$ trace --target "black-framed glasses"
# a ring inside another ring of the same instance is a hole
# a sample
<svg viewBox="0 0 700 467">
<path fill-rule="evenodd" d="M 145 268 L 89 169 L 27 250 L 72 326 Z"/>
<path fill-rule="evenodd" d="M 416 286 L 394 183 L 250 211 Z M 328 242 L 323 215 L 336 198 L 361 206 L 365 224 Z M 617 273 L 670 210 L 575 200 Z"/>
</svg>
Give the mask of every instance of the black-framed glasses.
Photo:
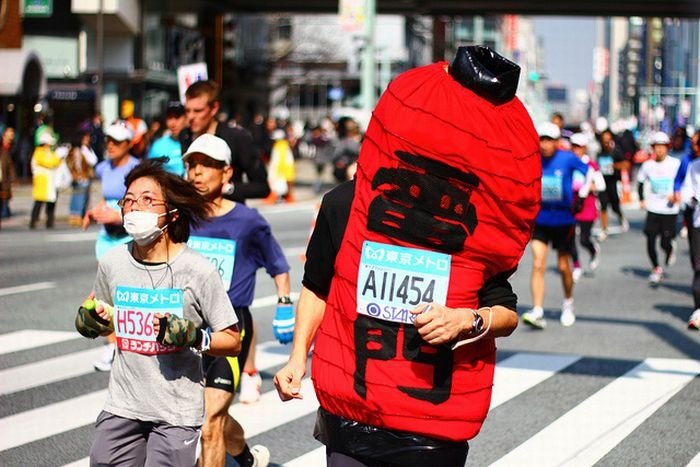
<svg viewBox="0 0 700 467">
<path fill-rule="evenodd" d="M 135 198 L 131 197 L 125 197 L 121 199 L 117 202 L 118 206 L 123 209 L 132 207 L 135 202 L 139 208 L 144 209 L 148 209 L 154 206 L 164 205 L 167 203 L 163 200 L 156 199 L 148 193 L 142 193 L 139 197 Z"/>
</svg>

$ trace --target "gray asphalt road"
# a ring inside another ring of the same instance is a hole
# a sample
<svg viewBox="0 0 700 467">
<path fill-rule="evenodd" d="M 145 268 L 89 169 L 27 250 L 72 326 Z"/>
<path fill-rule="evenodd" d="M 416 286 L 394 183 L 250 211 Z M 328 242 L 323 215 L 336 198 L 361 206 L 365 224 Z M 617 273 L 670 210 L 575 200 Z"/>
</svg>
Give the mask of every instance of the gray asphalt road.
<svg viewBox="0 0 700 467">
<path fill-rule="evenodd" d="M 700 334 L 685 329 L 692 303 L 687 245 L 680 239 L 680 256 L 661 285 L 651 289 L 646 280 L 649 269 L 641 227 L 643 212 L 629 210 L 632 229 L 627 234 L 611 235 L 604 244 L 600 269 L 580 281 L 575 290 L 577 321 L 573 328 L 562 328 L 557 320 L 562 294 L 552 252 L 547 273 L 546 310 L 549 325 L 546 331 L 533 331 L 521 325 L 511 337 L 499 340 L 499 362 L 492 410 L 480 435 L 472 442 L 469 465 L 686 465 L 699 462 L 700 416 Z M 84 233 L 59 226 L 55 231 L 29 231 L 22 225 L 4 225 L 0 235 L 0 459 L 0 465 L 60 465 L 84 460 L 92 437 L 91 413 L 80 413 L 98 407 L 109 377 L 90 370 L 91 357 L 101 344 L 72 336 L 74 310 L 91 288 L 96 266 L 92 251 L 96 227 Z M 283 463 L 313 452 L 293 465 L 318 465 L 318 444 L 312 438 L 313 406 L 282 405 L 269 393 L 256 405 L 234 408 L 252 432 L 251 444 L 262 443 L 271 448 L 274 463 Z M 289 206 L 262 207 L 292 266 L 293 291 L 298 292 L 303 268 L 299 258 L 307 239 L 315 201 Z M 272 390 L 271 377 L 284 359 L 286 348 L 270 344 L 274 305 L 264 299 L 274 294 L 273 282 L 261 271 L 256 292 L 260 305 L 254 310 L 264 363 L 264 391 Z M 529 279 L 531 261 L 529 249 L 512 281 L 522 312 L 530 306 Z"/>
</svg>

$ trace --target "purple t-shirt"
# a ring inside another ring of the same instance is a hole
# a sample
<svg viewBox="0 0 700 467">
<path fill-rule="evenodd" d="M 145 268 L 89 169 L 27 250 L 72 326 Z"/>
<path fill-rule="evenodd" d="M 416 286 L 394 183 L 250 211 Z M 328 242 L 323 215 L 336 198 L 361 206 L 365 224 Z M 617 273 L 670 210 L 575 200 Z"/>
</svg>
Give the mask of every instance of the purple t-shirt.
<svg viewBox="0 0 700 467">
<path fill-rule="evenodd" d="M 196 228 L 192 228 L 188 246 L 208 258 L 217 267 L 226 287 L 233 307 L 251 306 L 254 298 L 256 271 L 263 266 L 271 277 L 288 272 L 289 266 L 281 248 L 273 236 L 269 224 L 257 211 L 237 202 L 233 210 L 219 217 L 213 217 Z"/>
<path fill-rule="evenodd" d="M 96 175 L 101 181 L 103 197 L 107 200 L 118 200 L 124 197 L 126 190 L 124 182 L 127 175 L 140 161 L 129 154 L 127 163 L 124 166 L 114 167 L 109 159 L 100 162 L 95 168 Z"/>
</svg>

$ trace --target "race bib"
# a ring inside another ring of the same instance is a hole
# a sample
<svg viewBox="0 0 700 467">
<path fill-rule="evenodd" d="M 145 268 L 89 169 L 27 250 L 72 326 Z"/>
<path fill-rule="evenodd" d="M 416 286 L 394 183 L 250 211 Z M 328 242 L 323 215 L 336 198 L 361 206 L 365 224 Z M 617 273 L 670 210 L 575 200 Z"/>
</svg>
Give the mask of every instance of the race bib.
<svg viewBox="0 0 700 467">
<path fill-rule="evenodd" d="M 182 350 L 178 347 L 164 346 L 156 341 L 156 335 L 152 324 L 154 315 L 158 313 L 164 314 L 168 313 L 183 318 L 183 294 L 181 289 L 146 289 L 118 286 L 116 292 L 114 303 L 114 323 L 118 347 L 123 351 L 133 352 L 148 355 L 170 353 Z"/>
<path fill-rule="evenodd" d="M 603 175 L 614 175 L 614 162 L 612 157 L 608 156 L 598 156 L 597 160 L 600 170 Z"/>
<path fill-rule="evenodd" d="M 358 274 L 357 303 L 357 312 L 378 319 L 400 323 L 412 323 L 415 317 L 409 311 L 424 302 L 446 303 L 450 275 L 451 255 L 418 249 L 388 245 L 369 241 L 364 241 L 362 251 Z"/>
<path fill-rule="evenodd" d="M 563 201 L 563 179 L 561 175 L 543 175 L 542 180 L 542 201 Z"/>
<path fill-rule="evenodd" d="M 654 178 L 650 179 L 651 191 L 653 193 L 662 195 L 667 194 L 671 194 L 672 191 L 673 181 L 671 178 Z"/>
<path fill-rule="evenodd" d="M 230 288 L 234 268 L 236 247 L 236 241 L 228 239 L 215 238 L 195 236 L 191 236 L 187 242 L 188 246 L 200 254 L 204 256 L 212 262 L 217 269 L 227 290 Z"/>
</svg>

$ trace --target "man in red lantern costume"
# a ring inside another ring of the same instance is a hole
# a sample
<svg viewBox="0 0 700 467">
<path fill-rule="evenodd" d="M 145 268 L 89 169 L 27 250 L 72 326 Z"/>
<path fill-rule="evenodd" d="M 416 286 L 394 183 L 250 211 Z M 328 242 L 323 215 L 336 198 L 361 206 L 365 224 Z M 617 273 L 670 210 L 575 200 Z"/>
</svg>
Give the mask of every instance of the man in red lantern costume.
<svg viewBox="0 0 700 467">
<path fill-rule="evenodd" d="M 314 339 L 312 378 L 320 405 L 314 435 L 327 446 L 328 466 L 465 465 L 469 440 L 478 433 L 489 408 L 495 361 L 495 337 L 510 335 L 517 325 L 516 300 L 508 279 L 514 271 L 530 238 L 541 195 L 541 171 L 538 138 L 529 115 L 515 95 L 520 67 L 484 47 L 461 48 L 452 64 L 438 63 L 408 71 L 394 80 L 377 104 L 363 143 L 354 180 L 338 186 L 324 198 L 307 251 L 303 289 L 298 303 L 294 342 L 289 362 L 274 378 L 281 399 L 301 398 L 300 383 L 306 371 L 307 354 Z"/>
</svg>

